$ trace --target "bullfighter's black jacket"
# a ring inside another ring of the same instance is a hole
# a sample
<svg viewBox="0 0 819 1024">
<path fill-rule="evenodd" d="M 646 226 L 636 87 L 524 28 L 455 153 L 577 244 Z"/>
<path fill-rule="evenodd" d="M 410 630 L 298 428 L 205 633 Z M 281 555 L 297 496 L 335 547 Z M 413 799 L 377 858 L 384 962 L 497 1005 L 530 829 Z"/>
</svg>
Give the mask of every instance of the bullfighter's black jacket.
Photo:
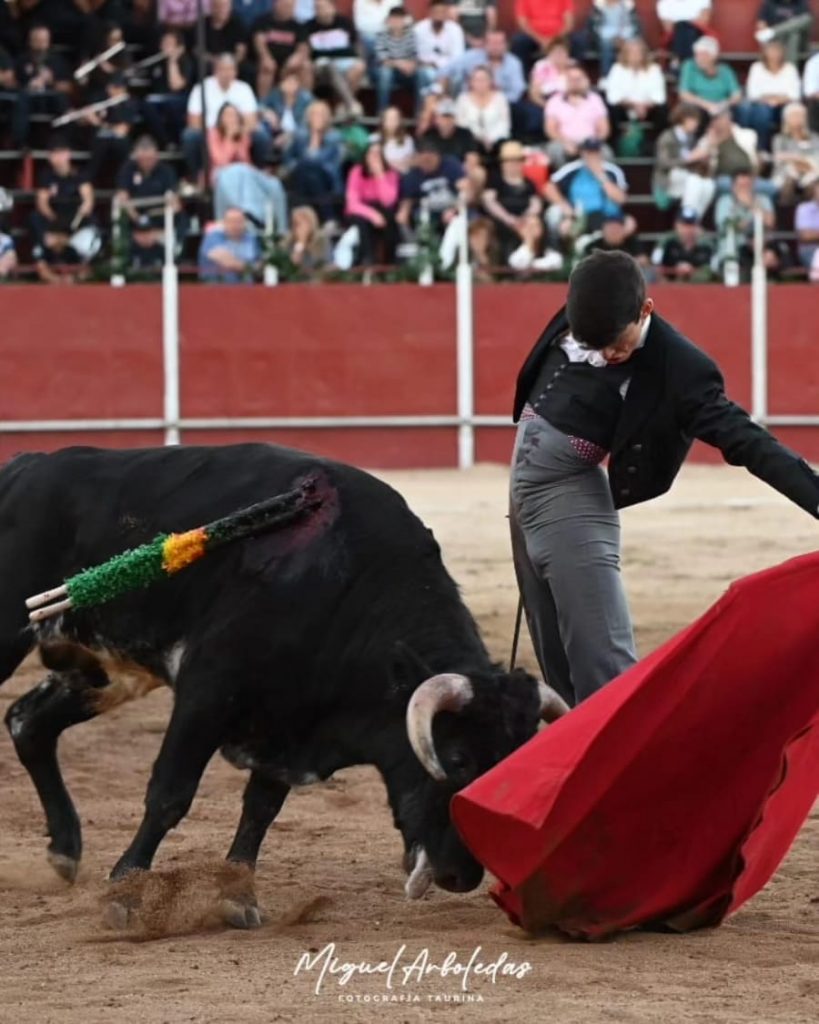
<svg viewBox="0 0 819 1024">
<path fill-rule="evenodd" d="M 725 396 L 723 376 L 713 360 L 654 312 L 643 348 L 632 356 L 634 370 L 614 436 L 608 466 L 609 481 L 616 508 L 621 508 L 654 498 L 670 488 L 693 442 L 697 438 L 721 450 L 727 463 L 743 467 L 819 519 L 819 478 L 804 459 L 781 444 Z M 570 329 L 564 305 L 547 325 L 519 372 L 512 419 L 517 422 L 533 388 L 546 352 Z"/>
</svg>

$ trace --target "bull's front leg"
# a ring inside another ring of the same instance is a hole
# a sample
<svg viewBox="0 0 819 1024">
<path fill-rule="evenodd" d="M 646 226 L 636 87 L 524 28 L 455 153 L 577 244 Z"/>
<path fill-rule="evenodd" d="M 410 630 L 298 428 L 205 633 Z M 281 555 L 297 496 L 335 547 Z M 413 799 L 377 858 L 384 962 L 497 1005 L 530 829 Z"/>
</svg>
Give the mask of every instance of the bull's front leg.
<svg viewBox="0 0 819 1024">
<path fill-rule="evenodd" d="M 153 768 L 146 795 L 144 816 L 133 840 L 111 872 L 110 878 L 117 881 L 132 870 L 150 870 L 157 849 L 168 832 L 177 825 L 188 812 L 207 764 L 223 741 L 225 731 L 229 724 L 228 714 L 223 700 L 211 700 L 205 686 L 197 692 L 196 681 L 188 678 L 186 682 L 187 691 L 178 692 L 167 730 Z"/>
<path fill-rule="evenodd" d="M 254 873 L 261 845 L 270 826 L 278 814 L 290 790 L 287 784 L 267 778 L 257 771 L 252 771 L 244 792 L 242 815 L 232 844 L 227 856 L 228 861 L 245 865 Z M 245 889 L 224 896 L 223 913 L 228 923 L 237 928 L 252 928 L 261 925 L 261 917 L 252 885 L 249 890 Z"/>
<path fill-rule="evenodd" d="M 51 674 L 40 684 L 13 703 L 7 712 L 5 720 L 19 758 L 34 783 L 44 811 L 49 837 L 48 857 L 57 874 L 72 883 L 78 871 L 82 849 L 81 825 L 72 800 L 63 780 L 57 755 L 57 745 L 61 733 L 70 726 L 95 718 L 98 713 L 95 698 L 108 680 L 103 674 L 98 678 L 87 678 L 79 673 Z"/>
</svg>

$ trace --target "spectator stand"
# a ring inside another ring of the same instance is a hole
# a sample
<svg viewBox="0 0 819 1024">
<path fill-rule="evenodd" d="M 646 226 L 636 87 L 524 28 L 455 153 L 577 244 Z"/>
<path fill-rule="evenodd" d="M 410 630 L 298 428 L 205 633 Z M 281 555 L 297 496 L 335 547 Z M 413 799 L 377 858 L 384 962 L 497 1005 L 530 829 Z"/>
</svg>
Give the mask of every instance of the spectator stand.
<svg viewBox="0 0 819 1024">
<path fill-rule="evenodd" d="M 33 147 L 29 152 L 17 149 L 0 150 L 0 184 L 11 189 L 16 202 L 12 217 L 12 232 L 21 258 L 18 275 L 25 279 L 32 271 L 26 227 L 27 215 L 33 204 L 33 185 L 36 178 L 35 169 L 45 156 L 43 148 L 51 120 L 50 115 L 34 113 L 32 117 Z M 759 56 L 755 49 L 754 26 L 757 3 L 746 0 L 715 0 L 712 25 L 717 35 L 728 44 L 722 57 L 743 77 L 750 63 Z M 650 190 L 651 156 L 631 156 L 618 159 L 630 185 L 626 208 L 639 222 L 641 240 L 650 246 L 670 228 L 669 214 L 657 210 Z M 90 63 L 96 66 L 123 58 L 135 95 L 147 84 L 146 74 L 162 55 L 145 52 L 138 44 L 127 42 L 107 47 Z M 190 208 L 192 229 L 186 241 L 179 267 L 182 276 L 192 277 L 202 226 L 210 217 L 207 195 L 185 198 L 185 204 Z M 413 279 L 414 267 L 400 271 L 381 267 L 360 271 L 354 268 L 329 274 L 330 279 Z M 656 48 L 661 45 L 661 31 L 655 15 L 655 0 L 638 0 L 637 9 L 650 45 Z M 110 229 L 111 190 L 102 179 L 97 190 L 97 219 L 102 229 Z M 792 211 L 776 207 L 777 223 L 774 238 L 792 245 L 795 237 L 790 220 Z M 81 166 L 86 165 L 90 157 L 88 146 L 90 131 L 83 129 L 78 131 L 73 150 L 74 161 Z M 368 129 L 374 126 L 374 93 L 366 88 L 360 95 L 365 107 L 371 113 L 359 122 Z M 514 28 L 513 5 L 507 2 L 499 6 L 499 26 L 508 30 Z M 181 169 L 181 157 L 175 148 L 165 148 L 161 155 L 164 161 Z M 421 0 L 409 0 L 406 6 L 417 18 L 426 15 L 427 5 Z M 590 0 L 576 0 L 575 7 L 578 23 L 582 23 L 590 8 Z M 201 24 L 197 34 L 197 56 L 204 60 L 203 28 Z M 411 114 L 412 96 L 399 94 L 397 98 L 407 114 Z M 796 266 L 783 272 L 784 279 L 803 277 L 804 270 Z M 339 12 L 349 15 L 352 5 L 349 1 L 339 3 Z M 814 34 L 818 24 L 819 4 L 813 0 Z M 497 276 L 514 279 L 515 275 L 507 268 L 500 268 Z M 102 265 L 93 276 L 108 276 L 108 268 Z M 95 68 L 77 68 L 75 82 L 79 72 L 91 73 Z M 710 213 L 705 225 L 713 226 Z M 55 47 L 55 52 L 65 53 L 65 48 Z M 593 59 L 588 68 L 595 71 Z M 340 196 L 332 198 L 339 205 Z"/>
</svg>

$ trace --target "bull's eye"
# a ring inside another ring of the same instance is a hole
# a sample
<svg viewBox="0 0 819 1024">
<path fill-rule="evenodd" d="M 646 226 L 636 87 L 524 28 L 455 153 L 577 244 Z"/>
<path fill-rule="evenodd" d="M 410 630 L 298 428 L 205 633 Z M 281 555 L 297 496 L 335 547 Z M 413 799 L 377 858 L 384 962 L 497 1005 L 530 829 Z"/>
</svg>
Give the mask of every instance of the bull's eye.
<svg viewBox="0 0 819 1024">
<path fill-rule="evenodd" d="M 459 773 L 463 772 L 467 769 L 469 761 L 468 755 L 464 751 L 456 750 L 451 752 L 448 758 L 448 768 L 454 773 Z"/>
</svg>

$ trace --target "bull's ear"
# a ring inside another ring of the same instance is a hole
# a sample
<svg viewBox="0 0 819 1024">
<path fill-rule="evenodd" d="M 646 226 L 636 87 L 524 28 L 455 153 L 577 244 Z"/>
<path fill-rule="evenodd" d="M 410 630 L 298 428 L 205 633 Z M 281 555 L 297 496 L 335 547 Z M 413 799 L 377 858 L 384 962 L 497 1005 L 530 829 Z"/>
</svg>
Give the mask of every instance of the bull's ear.
<svg viewBox="0 0 819 1024">
<path fill-rule="evenodd" d="M 570 708 L 555 690 L 542 681 L 538 680 L 537 684 L 540 703 L 540 718 L 547 723 L 553 722 L 564 715 L 569 712 Z"/>
</svg>

